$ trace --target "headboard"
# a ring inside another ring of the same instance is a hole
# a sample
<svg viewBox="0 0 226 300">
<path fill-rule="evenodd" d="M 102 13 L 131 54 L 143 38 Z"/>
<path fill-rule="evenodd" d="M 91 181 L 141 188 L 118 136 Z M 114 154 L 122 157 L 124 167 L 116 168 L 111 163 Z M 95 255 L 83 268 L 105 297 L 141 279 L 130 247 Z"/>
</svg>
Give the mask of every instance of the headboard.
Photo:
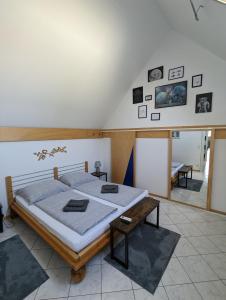
<svg viewBox="0 0 226 300">
<path fill-rule="evenodd" d="M 88 163 L 89 162 L 85 161 L 84 162 L 68 165 L 60 167 L 55 167 L 52 171 L 52 169 L 45 170 L 33 172 L 15 176 L 8 176 L 5 178 L 6 188 L 7 197 L 9 208 L 11 205 L 14 201 L 14 191 L 21 187 L 22 187 L 35 182 L 50 179 L 59 179 L 59 176 L 69 172 L 78 171 L 83 171 L 88 172 Z"/>
<path fill-rule="evenodd" d="M 55 167 L 53 170 L 54 175 L 54 179 L 59 179 L 60 176 L 67 173 L 72 172 L 79 172 L 83 171 L 84 172 L 88 172 L 88 161 L 83 161 L 85 162 L 77 163 L 73 164 L 59 167 Z"/>
</svg>

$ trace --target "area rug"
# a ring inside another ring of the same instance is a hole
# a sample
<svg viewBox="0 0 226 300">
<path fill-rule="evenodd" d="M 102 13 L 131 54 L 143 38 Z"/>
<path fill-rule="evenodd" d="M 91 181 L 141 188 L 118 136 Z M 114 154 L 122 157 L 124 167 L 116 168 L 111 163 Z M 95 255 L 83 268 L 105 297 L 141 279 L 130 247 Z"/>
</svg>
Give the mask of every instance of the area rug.
<svg viewBox="0 0 226 300">
<path fill-rule="evenodd" d="M 129 235 L 129 266 L 128 270 L 116 261 L 111 259 L 110 254 L 105 257 L 106 261 L 148 291 L 153 294 L 157 287 L 168 264 L 176 246 L 180 238 L 180 235 L 174 232 L 161 227 L 158 229 L 152 226 L 145 224 L 141 224 Z M 124 260 L 124 239 L 115 248 L 115 254 L 120 260 Z"/>
<path fill-rule="evenodd" d="M 0 243 L 0 300 L 21 300 L 25 298 L 49 278 L 45 271 L 41 267 L 31 253 L 27 248 L 18 235 L 16 235 L 11 238 L 7 240 Z"/>
<path fill-rule="evenodd" d="M 187 184 L 187 188 L 185 188 L 186 183 L 185 178 L 180 178 L 180 186 L 178 186 L 178 188 L 182 188 L 193 191 L 198 192 L 200 192 L 203 182 L 202 180 L 190 179 L 188 179 Z"/>
</svg>

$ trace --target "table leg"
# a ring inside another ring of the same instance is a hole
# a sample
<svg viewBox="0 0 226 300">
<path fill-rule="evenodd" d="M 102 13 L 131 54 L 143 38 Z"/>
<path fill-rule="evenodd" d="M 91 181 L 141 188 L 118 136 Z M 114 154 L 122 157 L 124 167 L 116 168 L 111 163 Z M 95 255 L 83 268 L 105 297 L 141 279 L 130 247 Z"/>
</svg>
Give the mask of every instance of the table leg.
<svg viewBox="0 0 226 300">
<path fill-rule="evenodd" d="M 111 259 L 115 258 L 114 257 L 114 230 L 112 227 L 110 230 L 110 241 L 111 255 Z"/>
<path fill-rule="evenodd" d="M 105 174 L 106 176 L 106 183 L 107 181 L 107 174 Z"/>
<path fill-rule="evenodd" d="M 187 190 L 188 177 L 188 171 L 185 176 L 185 177 L 186 186 L 185 184 L 186 188 Z"/>
<path fill-rule="evenodd" d="M 128 236 L 126 233 L 125 238 L 125 266 L 128 270 L 129 262 L 129 256 L 128 241 Z"/>
<path fill-rule="evenodd" d="M 157 210 L 157 228 L 159 228 L 159 214 L 160 208 L 158 203 Z"/>
</svg>

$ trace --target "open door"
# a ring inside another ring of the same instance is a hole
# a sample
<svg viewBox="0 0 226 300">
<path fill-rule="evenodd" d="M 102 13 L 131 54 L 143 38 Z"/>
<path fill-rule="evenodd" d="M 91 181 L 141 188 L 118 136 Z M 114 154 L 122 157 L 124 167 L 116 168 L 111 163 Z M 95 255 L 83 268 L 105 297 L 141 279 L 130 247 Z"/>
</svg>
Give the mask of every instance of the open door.
<svg viewBox="0 0 226 300">
<path fill-rule="evenodd" d="M 134 185 L 134 152 L 136 137 L 136 133 L 131 131 L 132 132 L 115 132 L 111 134 L 111 146 L 112 168 L 112 181 L 116 183 L 132 186 Z"/>
</svg>

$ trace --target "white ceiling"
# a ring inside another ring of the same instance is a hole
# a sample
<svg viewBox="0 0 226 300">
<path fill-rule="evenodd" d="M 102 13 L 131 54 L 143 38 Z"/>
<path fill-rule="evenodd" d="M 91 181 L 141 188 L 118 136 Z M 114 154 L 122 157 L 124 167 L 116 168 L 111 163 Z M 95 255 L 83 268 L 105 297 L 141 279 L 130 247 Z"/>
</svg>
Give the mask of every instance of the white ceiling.
<svg viewBox="0 0 226 300">
<path fill-rule="evenodd" d="M 189 0 L 157 0 L 162 12 L 170 25 L 174 30 L 179 32 L 186 36 L 195 41 L 215 54 L 225 60 L 226 60 L 226 5 L 220 3 L 215 0 L 193 0 L 196 8 L 201 4 L 205 7 L 199 10 L 199 22 L 195 21 Z"/>
<path fill-rule="evenodd" d="M 168 33 L 168 26 L 161 14 L 155 1 L 145 0 L 49 0 L 42 1 L 35 0 L 0 0 L 0 38 L 1 42 L 0 55 L 0 126 L 66 127 L 89 128 L 98 128 L 103 126 L 108 117 L 120 101 L 134 79 L 157 48 L 161 40 Z"/>
</svg>

